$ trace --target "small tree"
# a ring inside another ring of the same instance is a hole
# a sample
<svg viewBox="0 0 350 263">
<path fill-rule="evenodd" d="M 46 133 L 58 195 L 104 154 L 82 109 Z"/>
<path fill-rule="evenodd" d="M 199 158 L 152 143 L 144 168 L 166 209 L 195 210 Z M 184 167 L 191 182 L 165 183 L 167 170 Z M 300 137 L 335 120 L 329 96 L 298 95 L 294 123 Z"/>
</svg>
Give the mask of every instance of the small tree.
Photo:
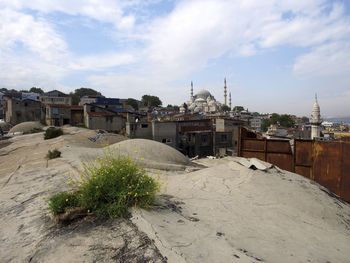
<svg viewBox="0 0 350 263">
<path fill-rule="evenodd" d="M 137 100 L 132 98 L 128 98 L 126 102 L 126 104 L 131 106 L 136 110 L 140 109 L 139 108 L 138 102 Z"/>
<path fill-rule="evenodd" d="M 162 103 L 160 99 L 158 98 L 160 97 L 149 95 L 143 95 L 141 100 L 144 106 L 151 107 L 157 107 L 162 105 Z"/>
<path fill-rule="evenodd" d="M 231 111 L 230 107 L 226 105 L 223 105 L 222 108 L 223 113 L 224 112 L 228 112 Z"/>
<path fill-rule="evenodd" d="M 72 98 L 72 104 L 74 105 L 78 105 L 80 101 L 81 97 L 86 96 L 97 95 L 101 95 L 101 93 L 95 90 L 90 88 L 86 88 L 82 87 L 83 88 L 76 89 L 73 94 L 73 92 L 70 93 L 70 95 Z"/>
<path fill-rule="evenodd" d="M 45 93 L 44 92 L 41 88 L 33 87 L 28 91 L 31 92 L 41 94 Z"/>
</svg>

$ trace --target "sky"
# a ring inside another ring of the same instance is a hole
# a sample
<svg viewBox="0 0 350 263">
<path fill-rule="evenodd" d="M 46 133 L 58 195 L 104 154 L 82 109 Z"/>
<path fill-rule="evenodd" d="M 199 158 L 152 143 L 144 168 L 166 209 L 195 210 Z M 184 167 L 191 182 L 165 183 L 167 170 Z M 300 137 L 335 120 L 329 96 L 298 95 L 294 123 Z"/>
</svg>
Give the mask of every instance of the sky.
<svg viewBox="0 0 350 263">
<path fill-rule="evenodd" d="M 265 113 L 274 112 L 310 116 L 316 92 L 323 117 L 339 117 L 350 116 L 350 1 L 346 0 L 202 0 L 73 0 L 0 0 L 0 87 L 20 89 L 28 89 L 33 86 L 41 88 L 46 91 L 57 89 L 68 92 L 81 87 L 94 88 L 109 97 L 140 99 L 143 94 L 159 96 L 164 105 L 171 104 L 179 105 L 189 100 L 191 80 L 194 85 L 194 93 L 202 89 L 208 89 L 219 101 L 223 102 L 223 86 L 225 77 L 233 105 L 241 105 L 250 110 Z"/>
</svg>

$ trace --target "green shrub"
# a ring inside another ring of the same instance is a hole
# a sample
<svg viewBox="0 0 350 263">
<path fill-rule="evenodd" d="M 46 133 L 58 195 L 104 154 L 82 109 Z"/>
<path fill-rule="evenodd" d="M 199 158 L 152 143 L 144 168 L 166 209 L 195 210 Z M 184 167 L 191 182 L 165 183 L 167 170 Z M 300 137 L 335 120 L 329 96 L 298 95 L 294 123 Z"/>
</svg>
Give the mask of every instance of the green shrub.
<svg viewBox="0 0 350 263">
<path fill-rule="evenodd" d="M 157 182 L 152 178 L 147 175 L 145 171 L 137 166 L 131 159 L 122 157 L 118 158 L 108 156 L 97 161 L 96 165 L 89 165 L 85 166 L 84 179 L 79 189 L 82 206 L 102 217 L 107 217 L 112 218 L 127 215 L 128 208 L 132 206 L 138 206 L 144 208 L 148 207 L 154 200 L 159 187 Z"/>
<path fill-rule="evenodd" d="M 100 217 L 107 218 L 112 218 L 124 216 L 128 215 L 128 207 L 135 206 L 146 208 L 154 202 L 155 195 L 159 188 L 157 181 L 147 175 L 145 171 L 137 166 L 131 159 L 122 157 L 115 158 L 110 155 L 100 159 L 95 162 L 84 165 L 84 171 L 82 174 L 82 178 L 78 185 L 77 190 L 74 194 L 62 193 L 62 196 L 56 195 L 50 199 L 49 204 L 50 209 L 54 214 L 58 211 L 64 212 L 65 208 L 70 208 L 73 206 L 64 206 L 72 200 L 66 196 L 68 195 L 74 200 L 73 204 L 84 208 Z"/>
<path fill-rule="evenodd" d="M 60 136 L 63 135 L 63 130 L 60 128 L 52 127 L 48 127 L 50 128 L 47 128 L 44 134 L 44 138 L 45 140 L 55 138 Z"/>
<path fill-rule="evenodd" d="M 49 200 L 49 208 L 51 212 L 55 215 L 62 213 L 66 211 L 66 209 L 78 207 L 79 205 L 79 196 L 76 191 L 71 193 L 67 192 L 61 192 L 52 196 Z"/>
<path fill-rule="evenodd" d="M 59 150 L 55 149 L 53 151 L 49 150 L 46 156 L 47 159 L 51 159 L 58 158 L 61 156 L 61 152 Z"/>
</svg>

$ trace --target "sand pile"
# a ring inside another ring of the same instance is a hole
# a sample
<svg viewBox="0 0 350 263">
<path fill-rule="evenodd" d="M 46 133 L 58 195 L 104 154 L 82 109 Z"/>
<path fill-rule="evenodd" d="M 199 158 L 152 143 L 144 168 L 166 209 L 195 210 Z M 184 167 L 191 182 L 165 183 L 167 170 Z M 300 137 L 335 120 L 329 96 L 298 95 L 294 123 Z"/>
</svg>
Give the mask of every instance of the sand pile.
<svg viewBox="0 0 350 263">
<path fill-rule="evenodd" d="M 9 132 L 10 134 L 18 132 L 26 133 L 30 133 L 34 130 L 38 129 L 42 129 L 43 127 L 43 125 L 39 122 L 23 122 L 21 123 L 16 125 L 9 130 Z"/>
<path fill-rule="evenodd" d="M 144 139 L 134 139 L 130 140 L 124 141 L 110 146 L 106 149 L 114 154 L 117 154 L 123 156 L 129 156 L 138 162 L 145 165 L 150 168 L 169 169 L 177 169 L 184 166 L 189 165 L 189 160 L 181 153 L 175 149 L 165 144 L 155 141 Z"/>
</svg>

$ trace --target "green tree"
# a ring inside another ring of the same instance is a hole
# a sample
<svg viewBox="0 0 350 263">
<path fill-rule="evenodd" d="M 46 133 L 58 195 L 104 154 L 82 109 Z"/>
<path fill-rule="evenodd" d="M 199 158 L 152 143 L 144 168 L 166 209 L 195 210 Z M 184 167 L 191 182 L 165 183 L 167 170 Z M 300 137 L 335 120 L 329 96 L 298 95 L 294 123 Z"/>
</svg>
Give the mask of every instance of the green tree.
<svg viewBox="0 0 350 263">
<path fill-rule="evenodd" d="M 225 105 L 222 106 L 222 111 L 225 112 L 229 112 L 231 110 L 229 106 Z"/>
<path fill-rule="evenodd" d="M 148 95 L 143 95 L 141 100 L 144 106 L 151 107 L 157 107 L 162 105 L 162 103 L 160 99 L 158 98 L 160 97 Z"/>
<path fill-rule="evenodd" d="M 93 89 L 87 88 L 81 87 L 83 88 L 76 89 L 73 94 L 73 92 L 70 93 L 70 95 L 72 98 L 72 104 L 77 106 L 80 101 L 81 97 L 85 96 L 100 95 L 101 95 L 101 93 Z"/>
<path fill-rule="evenodd" d="M 139 108 L 138 102 L 137 100 L 132 98 L 128 98 L 126 102 L 126 104 L 131 106 L 136 110 L 140 109 Z"/>
<path fill-rule="evenodd" d="M 263 119 L 261 125 L 261 129 L 264 133 L 265 132 L 269 129 L 268 128 L 270 125 L 271 124 L 269 119 Z"/>
<path fill-rule="evenodd" d="M 235 106 L 233 109 L 233 111 L 238 112 L 244 111 L 244 107 L 242 106 Z"/>
<path fill-rule="evenodd" d="M 41 94 L 45 93 L 44 92 L 41 88 L 33 87 L 28 91 L 31 92 Z"/>
<path fill-rule="evenodd" d="M 294 127 L 295 123 L 295 122 L 291 116 L 287 114 L 284 114 L 280 115 L 276 113 L 273 113 L 270 118 L 271 119 L 264 119 L 262 122 L 262 129 L 263 131 L 267 131 L 268 127 L 272 124 L 276 124 L 282 127 L 288 128 L 293 127 Z"/>
</svg>

